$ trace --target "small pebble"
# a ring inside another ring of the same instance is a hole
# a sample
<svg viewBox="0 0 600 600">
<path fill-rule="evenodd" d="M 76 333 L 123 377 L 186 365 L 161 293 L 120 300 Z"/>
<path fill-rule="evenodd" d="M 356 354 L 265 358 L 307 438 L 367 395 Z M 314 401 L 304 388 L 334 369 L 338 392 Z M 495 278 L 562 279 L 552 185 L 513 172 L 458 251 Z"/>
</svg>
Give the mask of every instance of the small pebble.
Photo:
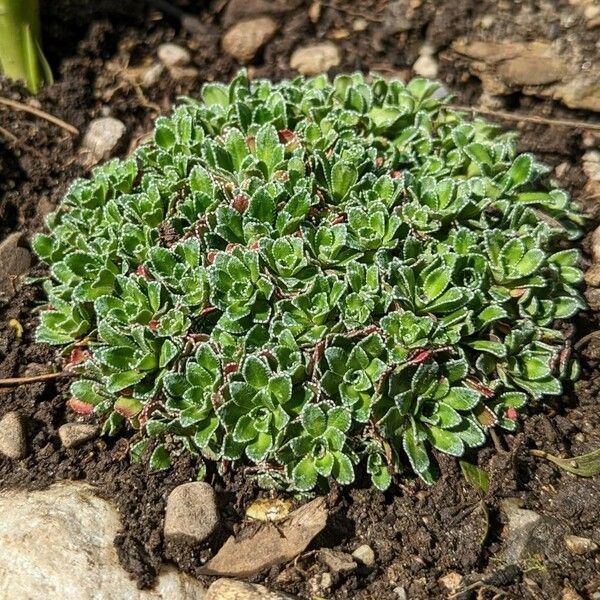
<svg viewBox="0 0 600 600">
<path fill-rule="evenodd" d="M 290 59 L 290 67 L 300 72 L 301 74 L 309 76 L 316 75 L 327 71 L 331 68 L 340 64 L 341 60 L 340 52 L 336 45 L 331 42 L 325 42 L 299 48 L 294 51 Z"/>
<path fill-rule="evenodd" d="M 204 482 L 191 482 L 176 487 L 168 496 L 165 515 L 164 534 L 166 540 L 182 540 L 193 543 L 199 543 L 210 537 L 218 528 L 220 520 L 217 505 L 215 492 L 209 484 Z"/>
<path fill-rule="evenodd" d="M 454 593 L 462 587 L 464 579 L 462 575 L 456 572 L 450 572 L 443 576 L 438 579 L 439 583 L 446 588 L 449 592 Z"/>
<path fill-rule="evenodd" d="M 62 445 L 67 448 L 73 448 L 81 445 L 88 441 L 97 437 L 100 431 L 96 425 L 83 423 L 67 423 L 60 426 L 58 432 Z"/>
<path fill-rule="evenodd" d="M 372 548 L 369 545 L 365 544 L 358 547 L 352 554 L 354 558 L 369 568 L 375 564 L 375 554 Z"/>
<path fill-rule="evenodd" d="M 394 587 L 393 591 L 396 595 L 398 599 L 399 600 L 408 600 L 408 597 L 405 588 L 401 586 L 399 586 L 395 588 Z"/>
<path fill-rule="evenodd" d="M 172 43 L 166 43 L 158 47 L 157 53 L 159 60 L 168 68 L 187 66 L 191 61 L 191 56 L 188 50 L 182 47 Z"/>
<path fill-rule="evenodd" d="M 269 16 L 264 16 L 239 22 L 229 29 L 223 37 L 222 42 L 223 49 L 226 53 L 235 58 L 242 63 L 247 63 L 252 60 L 260 48 L 270 41 L 277 31 L 278 27 L 276 22 Z"/>
<path fill-rule="evenodd" d="M 88 152 L 90 162 L 94 164 L 110 157 L 119 150 L 125 140 L 126 128 L 125 124 L 113 117 L 103 117 L 91 121 L 84 136 L 82 144 L 82 148 Z"/>
<path fill-rule="evenodd" d="M 592 554 L 598 550 L 598 545 L 590 539 L 588 538 L 572 535 L 567 535 L 563 538 L 567 547 L 573 554 L 582 555 L 588 555 Z"/>
<path fill-rule="evenodd" d="M 438 72 L 438 64 L 436 60 L 432 56 L 428 55 L 421 55 L 416 61 L 413 66 L 413 71 L 418 75 L 426 78 L 433 79 L 437 78 Z"/>
<path fill-rule="evenodd" d="M 7 457 L 15 460 L 24 458 L 27 453 L 27 444 L 24 423 L 22 417 L 15 411 L 11 411 L 3 416 L 0 420 L 0 453 Z"/>
</svg>

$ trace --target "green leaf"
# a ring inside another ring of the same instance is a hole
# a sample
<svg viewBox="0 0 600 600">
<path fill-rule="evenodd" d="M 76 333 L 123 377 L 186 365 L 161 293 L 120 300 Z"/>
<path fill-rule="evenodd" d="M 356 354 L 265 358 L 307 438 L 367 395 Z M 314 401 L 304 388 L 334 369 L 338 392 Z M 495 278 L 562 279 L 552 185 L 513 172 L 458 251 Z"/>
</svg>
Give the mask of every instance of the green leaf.
<svg viewBox="0 0 600 600">
<path fill-rule="evenodd" d="M 331 184 L 333 199 L 339 203 L 345 198 L 358 179 L 358 173 L 355 167 L 350 163 L 344 161 L 340 161 L 335 163 L 331 171 Z"/>
<path fill-rule="evenodd" d="M 273 441 L 270 434 L 261 432 L 254 441 L 246 447 L 246 453 L 249 459 L 256 463 L 259 463 L 265 460 L 273 445 Z"/>
<path fill-rule="evenodd" d="M 417 440 L 415 437 L 412 429 L 409 429 L 404 432 L 403 439 L 403 448 L 407 456 L 414 471 L 418 474 L 425 472 L 429 468 L 430 462 L 429 456 L 423 443 Z"/>
<path fill-rule="evenodd" d="M 354 471 L 352 463 L 349 457 L 342 452 L 334 452 L 334 463 L 332 473 L 337 482 L 343 485 L 348 485 L 354 481 Z"/>
<path fill-rule="evenodd" d="M 292 479 L 295 489 L 299 491 L 307 491 L 312 489 L 316 485 L 318 473 L 311 457 L 305 457 L 295 466 L 292 472 Z"/>
<path fill-rule="evenodd" d="M 433 446 L 437 449 L 447 454 L 454 456 L 461 456 L 464 452 L 464 445 L 460 437 L 455 433 L 431 425 L 427 430 L 428 438 Z"/>
<path fill-rule="evenodd" d="M 564 470 L 575 475 L 583 477 L 592 477 L 600 474 L 600 449 L 599 449 L 583 455 L 575 456 L 571 458 L 562 458 L 540 450 L 530 450 L 529 453 L 534 456 L 544 458 L 552 462 Z"/>
<path fill-rule="evenodd" d="M 162 443 L 156 446 L 151 455 L 149 464 L 151 469 L 158 471 L 165 470 L 171 467 L 171 463 L 172 464 L 170 455 Z"/>
<path fill-rule="evenodd" d="M 423 284 L 423 290 L 428 300 L 432 301 L 438 298 L 446 289 L 450 281 L 450 273 L 447 267 L 442 266 L 429 273 Z"/>
<path fill-rule="evenodd" d="M 456 410 L 463 411 L 469 410 L 475 407 L 479 401 L 480 395 L 474 390 L 460 386 L 451 387 L 447 395 L 443 398 L 443 402 Z"/>
<path fill-rule="evenodd" d="M 484 495 L 488 494 L 489 488 L 489 476 L 487 472 L 476 465 L 463 460 L 459 460 L 461 470 L 466 481 L 476 490 Z"/>
<path fill-rule="evenodd" d="M 265 388 L 269 383 L 270 371 L 265 362 L 260 358 L 250 355 L 245 361 L 243 369 L 243 374 L 246 381 L 253 387 L 258 389 Z"/>
</svg>

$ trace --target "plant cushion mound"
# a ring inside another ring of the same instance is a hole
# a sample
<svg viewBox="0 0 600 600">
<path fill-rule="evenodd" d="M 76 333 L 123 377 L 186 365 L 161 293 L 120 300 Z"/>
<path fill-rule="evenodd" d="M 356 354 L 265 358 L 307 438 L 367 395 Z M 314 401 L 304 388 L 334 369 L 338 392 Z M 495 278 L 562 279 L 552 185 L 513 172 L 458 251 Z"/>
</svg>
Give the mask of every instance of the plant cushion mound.
<svg viewBox="0 0 600 600">
<path fill-rule="evenodd" d="M 252 463 L 263 484 L 305 491 L 330 478 L 349 485 L 361 460 L 376 487 L 388 488 L 393 476 L 408 465 L 427 482 L 434 481 L 436 451 L 456 456 L 484 443 L 490 427 L 516 428 L 520 408 L 529 400 L 562 393 L 561 380 L 576 377 L 576 364 L 568 358 L 569 341 L 554 322 L 571 317 L 584 306 L 576 287 L 581 279 L 578 252 L 568 244 L 578 236 L 582 218 L 564 193 L 541 178 L 548 170 L 530 155 L 516 153 L 515 137 L 482 120 L 469 121 L 436 98 L 437 84 L 420 78 L 407 83 L 366 79 L 360 74 L 279 82 L 249 81 L 243 71 L 229 85 L 206 84 L 200 101 L 184 99 L 170 117 L 157 119 L 153 139 L 125 160 L 114 160 L 95 169 L 89 179 L 76 181 L 48 221 L 50 233 L 36 236 L 34 250 L 51 268 L 45 287 L 50 305 L 42 313 L 37 340 L 65 347 L 80 377 L 72 384 L 70 407 L 100 416 L 109 435 L 124 427 L 136 429 L 132 453 L 136 459 L 149 454 L 153 468 L 167 468 L 174 453 L 187 451 L 221 466 Z"/>
</svg>

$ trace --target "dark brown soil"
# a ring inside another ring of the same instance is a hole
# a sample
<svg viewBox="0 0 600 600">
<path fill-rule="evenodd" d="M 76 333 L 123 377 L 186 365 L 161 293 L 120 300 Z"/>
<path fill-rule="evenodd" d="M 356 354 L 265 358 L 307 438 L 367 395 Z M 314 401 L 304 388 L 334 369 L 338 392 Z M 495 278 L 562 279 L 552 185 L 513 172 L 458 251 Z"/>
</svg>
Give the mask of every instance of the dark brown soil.
<svg viewBox="0 0 600 600">
<path fill-rule="evenodd" d="M 297 46 L 319 39 L 335 39 L 344 58 L 334 72 L 361 70 L 408 76 L 421 46 L 427 41 L 443 52 L 459 36 L 500 39 L 575 39 L 591 60 L 598 55 L 593 34 L 575 17 L 570 3 L 557 1 L 548 6 L 529 0 L 516 3 L 491 0 L 379 0 L 323 2 L 318 23 L 311 22 L 308 1 L 219 0 L 197 13 L 203 30 L 192 35 L 141 2 L 60 1 L 45 3 L 44 36 L 57 81 L 31 101 L 20 85 L 0 80 L 0 96 L 34 103 L 83 131 L 91 119 L 109 113 L 125 122 L 132 145 L 151 129 L 154 117 L 168 110 L 179 94 L 197 95 L 202 81 L 229 79 L 240 66 L 219 48 L 223 30 L 241 18 L 270 11 L 279 22 L 279 32 L 249 67 L 252 75 L 277 79 L 296 75 L 289 67 L 289 55 Z M 600 480 L 574 478 L 545 461 L 529 456 L 528 449 L 541 448 L 554 454 L 575 455 L 600 447 L 600 416 L 597 399 L 600 389 L 600 348 L 591 343 L 581 350 L 582 379 L 559 400 L 535 407 L 517 435 L 500 435 L 501 449 L 491 444 L 470 457 L 491 474 L 491 490 L 484 500 L 489 519 L 489 532 L 478 494 L 466 484 L 454 460 L 441 460 L 442 479 L 429 489 L 409 476 L 384 494 L 369 489 L 366 480 L 347 490 L 332 489 L 328 497 L 331 514 L 328 527 L 312 544 L 350 551 L 367 542 L 376 552 L 376 567 L 371 571 L 357 571 L 346 579 L 334 578 L 332 589 L 323 593 L 313 586 L 323 570 L 311 555 L 298 561 L 298 569 L 282 567 L 257 575 L 255 580 L 309 598 L 316 594 L 332 599 L 364 599 L 397 600 L 402 587 L 410 599 L 447 597 L 448 592 L 437 580 L 452 571 L 463 575 L 467 583 L 477 582 L 481 573 L 492 574 L 486 585 L 475 588 L 478 598 L 560 598 L 565 586 L 572 586 L 585 599 L 600 591 L 597 561 L 574 556 L 553 547 L 535 563 L 507 569 L 496 558 L 503 541 L 504 518 L 499 506 L 503 497 L 520 497 L 525 507 L 557 519 L 564 531 L 600 541 Z M 0 415 L 18 409 L 28 422 L 29 456 L 21 462 L 0 458 L 0 487 L 41 487 L 60 479 L 86 479 L 115 501 L 123 518 L 123 532 L 115 541 L 122 564 L 142 586 L 150 586 L 163 561 L 170 560 L 192 574 L 214 549 L 165 548 L 161 534 L 165 499 L 174 487 L 195 477 L 194 462 L 181 457 L 167 473 L 155 473 L 129 463 L 126 440 L 100 439 L 75 450 L 62 449 L 57 433 L 59 425 L 74 418 L 64 407 L 66 383 L 57 381 L 0 389 Z M 73 179 L 86 173 L 77 138 L 43 119 L 0 107 L 0 125 L 17 139 L 0 137 L 0 239 L 16 230 L 28 237 L 43 227 L 43 220 Z M 44 300 L 39 288 L 17 284 L 13 296 L 0 301 L 0 378 L 44 372 L 58 360 L 51 348 L 33 343 L 37 306 Z M 581 170 L 582 130 L 520 122 L 521 149 L 534 152 L 553 167 L 562 163 L 560 182 L 579 202 L 585 178 Z M 141 69 L 154 61 L 158 44 L 171 40 L 190 48 L 198 76 L 177 81 L 166 75 L 150 88 L 142 89 L 136 82 Z M 243 519 L 244 507 L 260 492 L 240 473 L 211 481 L 219 494 L 226 527 L 236 531 Z M 482 86 L 450 54 L 441 52 L 440 78 L 462 104 L 477 104 Z M 537 100 L 516 92 L 505 101 L 505 111 L 594 121 L 595 115 L 569 111 L 548 100 Z M 575 323 L 578 337 L 598 329 L 599 315 L 589 310 Z M 530 8 L 539 18 L 523 22 L 512 15 L 516 5 Z M 477 23 L 485 15 L 496 17 L 492 31 L 479 31 Z M 25 330 L 20 339 L 8 321 L 17 319 Z M 180 5 L 191 13 L 199 3 L 189 2 Z M 39 276 L 44 270 L 34 264 L 30 276 Z M 366 30 L 356 31 L 359 18 L 367 22 Z M 410 23 L 405 24 L 406 7 L 411 9 Z"/>
</svg>

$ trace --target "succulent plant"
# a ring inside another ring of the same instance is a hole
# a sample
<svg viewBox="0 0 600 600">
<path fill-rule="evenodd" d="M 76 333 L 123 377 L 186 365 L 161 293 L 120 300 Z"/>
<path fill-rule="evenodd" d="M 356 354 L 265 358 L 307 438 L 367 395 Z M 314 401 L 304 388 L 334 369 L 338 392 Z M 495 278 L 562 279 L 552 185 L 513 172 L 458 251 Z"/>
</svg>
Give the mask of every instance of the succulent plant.
<svg viewBox="0 0 600 600">
<path fill-rule="evenodd" d="M 457 456 L 484 443 L 492 426 L 513 430 L 527 401 L 561 393 L 563 380 L 577 376 L 576 364 L 570 359 L 567 328 L 554 327 L 555 321 L 572 318 L 584 305 L 577 289 L 581 276 L 578 252 L 567 247 L 579 234 L 582 218 L 563 193 L 541 178 L 548 170 L 528 154 L 517 155 L 515 137 L 480 119 L 470 121 L 436 97 L 437 84 L 419 78 L 405 84 L 350 75 L 279 82 L 251 81 L 242 72 L 229 85 L 205 84 L 201 100 L 186 99 L 168 116 L 157 120 L 153 139 L 125 160 L 113 160 L 95 169 L 89 179 L 75 182 L 48 221 L 49 233 L 37 236 L 33 247 L 51 269 L 45 285 L 49 304 L 42 314 L 37 339 L 65 348 L 87 346 L 85 358 L 75 366 L 80 378 L 71 387 L 71 408 L 97 414 L 107 433 L 134 431 L 132 454 L 137 459 L 149 453 L 154 468 L 167 468 L 172 454 L 185 451 L 197 455 L 201 474 L 207 460 L 223 468 L 246 464 L 266 482 L 303 492 L 331 478 L 348 485 L 365 466 L 375 486 L 384 490 L 408 465 L 427 482 L 434 481 L 437 452 Z"/>
</svg>

